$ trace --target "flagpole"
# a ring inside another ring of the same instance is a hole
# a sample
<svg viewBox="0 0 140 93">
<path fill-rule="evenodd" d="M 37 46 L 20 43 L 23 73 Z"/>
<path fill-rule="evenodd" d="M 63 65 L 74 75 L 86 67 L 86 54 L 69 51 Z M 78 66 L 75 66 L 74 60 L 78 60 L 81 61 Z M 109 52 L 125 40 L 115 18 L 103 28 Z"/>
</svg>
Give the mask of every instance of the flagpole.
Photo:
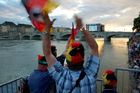
<svg viewBox="0 0 140 93">
<path fill-rule="evenodd" d="M 73 43 L 75 38 L 74 37 L 74 25 L 72 21 L 72 27 L 71 34 L 71 38 L 70 43 Z"/>
</svg>

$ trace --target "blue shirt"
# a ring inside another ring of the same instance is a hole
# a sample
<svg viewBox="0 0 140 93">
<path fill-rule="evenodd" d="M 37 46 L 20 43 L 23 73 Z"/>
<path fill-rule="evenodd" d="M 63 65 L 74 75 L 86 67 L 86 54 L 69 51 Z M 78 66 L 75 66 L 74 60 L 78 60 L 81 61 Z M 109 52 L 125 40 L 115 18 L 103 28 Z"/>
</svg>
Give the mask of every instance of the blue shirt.
<svg viewBox="0 0 140 93">
<path fill-rule="evenodd" d="M 47 72 L 45 72 L 38 70 L 34 70 L 33 74 L 32 72 L 31 75 L 29 77 L 28 83 L 31 93 L 50 93 L 50 89 L 49 91 L 50 88 L 50 85 L 54 85 L 55 83 L 55 82 L 49 74 L 47 70 Z"/>
<path fill-rule="evenodd" d="M 82 71 L 73 71 L 67 68 L 63 67 L 60 63 L 61 62 L 56 62 L 53 67 L 49 69 L 49 72 L 55 80 L 56 82 L 57 93 L 69 93 L 72 88 L 75 84 L 77 80 L 78 79 L 81 72 Z M 97 56 L 89 55 L 88 58 L 86 65 L 84 68 L 84 70 L 86 74 L 84 78 L 80 81 L 79 86 L 75 88 L 72 92 L 73 93 L 96 93 L 96 83 L 97 75 L 99 67 L 100 62 L 99 61 L 98 57 Z"/>
</svg>

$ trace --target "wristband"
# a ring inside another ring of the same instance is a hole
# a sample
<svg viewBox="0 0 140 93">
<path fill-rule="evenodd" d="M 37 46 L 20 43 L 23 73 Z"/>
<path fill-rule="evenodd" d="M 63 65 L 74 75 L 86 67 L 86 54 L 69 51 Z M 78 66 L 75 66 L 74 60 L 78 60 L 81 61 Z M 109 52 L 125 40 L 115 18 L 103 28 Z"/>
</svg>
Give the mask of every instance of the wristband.
<svg viewBox="0 0 140 93">
<path fill-rule="evenodd" d="M 44 35 L 51 34 L 49 32 L 45 31 L 44 30 Z"/>
<path fill-rule="evenodd" d="M 84 26 L 80 28 L 80 31 L 83 31 Z"/>
</svg>

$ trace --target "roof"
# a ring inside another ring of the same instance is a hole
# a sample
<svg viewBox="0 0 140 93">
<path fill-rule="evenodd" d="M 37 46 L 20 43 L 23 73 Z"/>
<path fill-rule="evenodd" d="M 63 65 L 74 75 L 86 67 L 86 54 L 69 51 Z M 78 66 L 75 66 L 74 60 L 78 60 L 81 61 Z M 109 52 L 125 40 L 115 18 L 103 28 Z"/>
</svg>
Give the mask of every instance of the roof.
<svg viewBox="0 0 140 93">
<path fill-rule="evenodd" d="M 18 27 L 23 27 L 21 26 L 28 27 L 32 27 L 32 25 L 24 24 L 18 24 Z"/>
<path fill-rule="evenodd" d="M 16 26 L 16 24 L 12 22 L 5 21 L 2 25 L 7 25 Z"/>
</svg>

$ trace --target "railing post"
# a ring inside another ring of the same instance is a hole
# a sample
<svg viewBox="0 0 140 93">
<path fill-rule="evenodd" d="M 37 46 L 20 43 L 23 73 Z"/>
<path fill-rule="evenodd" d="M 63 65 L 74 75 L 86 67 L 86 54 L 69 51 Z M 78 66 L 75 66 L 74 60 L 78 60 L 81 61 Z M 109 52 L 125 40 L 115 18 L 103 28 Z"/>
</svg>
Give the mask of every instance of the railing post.
<svg viewBox="0 0 140 93">
<path fill-rule="evenodd" d="M 7 86 L 7 93 L 8 93 L 8 84 Z"/>
<path fill-rule="evenodd" d="M 116 67 L 115 71 L 115 75 L 117 79 L 117 73 L 118 69 Z M 115 85 L 114 89 L 117 90 L 117 85 Z"/>
<path fill-rule="evenodd" d="M 124 73 L 123 71 L 122 80 L 122 92 L 120 93 L 123 93 L 124 81 Z"/>
<path fill-rule="evenodd" d="M 17 89 L 17 82 L 19 81 L 16 81 L 16 91 Z"/>
<path fill-rule="evenodd" d="M 3 85 L 2 87 L 2 93 L 3 93 Z"/>
<path fill-rule="evenodd" d="M 13 93 L 13 85 L 12 87 L 13 84 L 11 82 L 11 89 L 12 93 Z"/>
</svg>

